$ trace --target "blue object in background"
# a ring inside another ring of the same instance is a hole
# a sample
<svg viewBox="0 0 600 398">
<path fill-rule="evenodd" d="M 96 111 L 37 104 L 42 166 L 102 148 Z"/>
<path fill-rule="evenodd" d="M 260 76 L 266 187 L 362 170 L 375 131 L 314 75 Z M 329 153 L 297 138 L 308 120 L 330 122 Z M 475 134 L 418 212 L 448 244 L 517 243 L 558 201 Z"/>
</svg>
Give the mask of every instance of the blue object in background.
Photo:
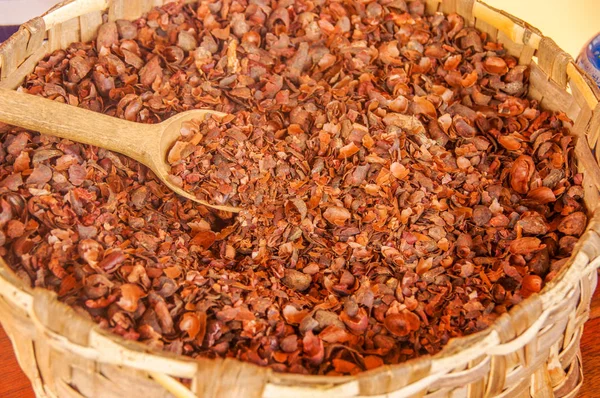
<svg viewBox="0 0 600 398">
<path fill-rule="evenodd" d="M 0 26 L 0 43 L 1 43 L 7 39 L 18 30 L 18 26 Z"/>
<path fill-rule="evenodd" d="M 598 34 L 588 42 L 582 50 L 577 60 L 578 65 L 590 75 L 595 81 L 598 86 L 600 86 L 600 34 Z"/>
</svg>

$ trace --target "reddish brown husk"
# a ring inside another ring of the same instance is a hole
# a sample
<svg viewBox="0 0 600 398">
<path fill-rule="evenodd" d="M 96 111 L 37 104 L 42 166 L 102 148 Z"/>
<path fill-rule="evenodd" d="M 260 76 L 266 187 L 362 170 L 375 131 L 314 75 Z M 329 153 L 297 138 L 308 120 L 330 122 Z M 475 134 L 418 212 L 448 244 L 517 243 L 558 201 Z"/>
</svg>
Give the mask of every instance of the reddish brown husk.
<svg viewBox="0 0 600 398">
<path fill-rule="evenodd" d="M 132 121 L 153 124 L 188 109 L 207 108 L 229 113 L 231 117 L 184 123 L 179 141 L 169 153 L 173 181 L 212 203 L 243 207 L 239 215 L 213 211 L 176 196 L 138 163 L 108 151 L 13 128 L 0 127 L 0 253 L 27 283 L 56 291 L 61 301 L 87 312 L 103 328 L 154 347 L 194 357 L 232 357 L 284 372 L 335 375 L 356 373 L 439 351 L 450 338 L 480 331 L 525 297 L 540 291 L 562 268 L 587 224 L 581 174 L 574 174 L 573 139 L 566 134 L 570 123 L 564 114 L 542 111 L 536 101 L 526 99 L 530 71 L 456 15 L 423 17 L 424 1 L 364 2 L 302 1 L 279 3 L 214 2 L 202 0 L 194 5 L 170 3 L 133 22 L 119 21 L 102 26 L 96 43 L 75 43 L 46 57 L 25 80 L 22 91 Z"/>
</svg>

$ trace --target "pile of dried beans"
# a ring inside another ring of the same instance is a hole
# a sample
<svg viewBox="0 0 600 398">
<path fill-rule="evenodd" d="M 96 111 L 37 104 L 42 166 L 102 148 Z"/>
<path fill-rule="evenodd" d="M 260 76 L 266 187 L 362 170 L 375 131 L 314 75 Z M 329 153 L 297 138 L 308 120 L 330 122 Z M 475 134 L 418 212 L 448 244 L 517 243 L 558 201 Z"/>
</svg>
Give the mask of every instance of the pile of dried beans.
<svg viewBox="0 0 600 398">
<path fill-rule="evenodd" d="M 212 202 L 244 207 L 240 214 L 218 213 L 173 195 L 144 166 L 108 151 L 6 126 L 0 128 L 0 254 L 30 285 L 55 290 L 61 300 L 122 337 L 188 356 L 233 357 L 284 372 L 323 374 L 351 374 L 439 351 L 450 338 L 480 331 L 526 296 L 539 291 L 562 267 L 586 225 L 581 176 L 573 166 L 573 139 L 566 133 L 570 122 L 564 114 L 541 111 L 536 101 L 526 99 L 529 69 L 455 15 L 424 16 L 424 1 L 383 0 L 366 2 L 233 0 L 192 4 L 170 3 L 137 20 L 103 24 L 94 43 L 75 43 L 44 58 L 19 90 L 140 123 L 155 123 L 192 108 L 211 108 L 233 115 L 223 120 L 211 119 L 182 126 L 181 137 L 169 153 L 173 181 Z"/>
</svg>

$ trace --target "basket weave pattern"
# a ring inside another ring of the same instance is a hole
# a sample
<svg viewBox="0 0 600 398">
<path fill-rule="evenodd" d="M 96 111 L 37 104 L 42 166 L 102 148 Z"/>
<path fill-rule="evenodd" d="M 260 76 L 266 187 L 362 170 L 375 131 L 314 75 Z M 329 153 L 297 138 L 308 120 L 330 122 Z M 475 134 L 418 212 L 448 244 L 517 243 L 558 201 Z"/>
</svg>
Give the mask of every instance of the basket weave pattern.
<svg viewBox="0 0 600 398">
<path fill-rule="evenodd" d="M 277 374 L 268 369 L 234 360 L 191 359 L 153 350 L 139 343 L 132 343 L 106 332 L 59 301 L 53 292 L 27 287 L 0 257 L 0 320 L 11 340 L 19 362 L 39 397 L 122 397 L 132 393 L 146 398 L 161 397 L 323 397 L 575 397 L 582 382 L 581 362 L 579 345 L 584 323 L 588 318 L 591 298 L 597 283 L 596 269 L 600 266 L 600 212 L 596 212 L 564 271 L 539 294 L 531 297 L 499 318 L 493 326 L 483 332 L 453 340 L 436 356 L 419 358 L 400 365 L 387 366 L 354 376 L 336 377 Z M 491 39 L 503 43 L 509 53 L 531 68 L 529 95 L 547 109 L 564 111 L 575 122 L 571 132 L 577 136 L 576 154 L 578 171 L 584 173 L 585 203 L 591 211 L 599 202 L 600 176 L 600 150 L 595 151 L 600 133 L 600 95 L 595 86 L 577 67 L 570 56 L 536 29 L 518 19 L 475 0 L 426 0 L 427 12 L 459 13 L 467 24 L 487 33 Z M 0 88 L 15 89 L 45 55 L 57 49 L 65 48 L 74 41 L 93 41 L 106 13 L 109 20 L 138 18 L 153 7 L 162 5 L 165 0 L 68 0 L 43 15 L 28 22 L 0 48 Z"/>
</svg>

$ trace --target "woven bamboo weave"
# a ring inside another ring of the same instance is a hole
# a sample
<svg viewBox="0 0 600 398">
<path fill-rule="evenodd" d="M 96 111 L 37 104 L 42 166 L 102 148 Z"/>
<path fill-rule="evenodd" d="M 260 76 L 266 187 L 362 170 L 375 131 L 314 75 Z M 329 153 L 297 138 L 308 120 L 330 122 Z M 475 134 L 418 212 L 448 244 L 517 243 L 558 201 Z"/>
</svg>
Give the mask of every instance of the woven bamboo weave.
<svg viewBox="0 0 600 398">
<path fill-rule="evenodd" d="M 470 397 L 575 397 L 583 380 L 579 345 L 584 323 L 588 318 L 591 298 L 597 283 L 596 269 L 600 266 L 600 212 L 596 212 L 563 272 L 538 294 L 531 297 L 498 319 L 493 326 L 477 334 L 452 340 L 438 355 L 419 358 L 400 365 L 387 366 L 353 376 L 337 377 L 278 374 L 267 369 L 234 360 L 193 359 L 157 351 L 138 343 L 132 343 L 106 332 L 59 301 L 53 292 L 27 287 L 0 258 L 0 320 L 11 340 L 20 365 L 29 378 L 38 397 L 121 397 L 132 395 L 145 397 L 268 397 L 272 398 L 321 397 Z M 600 110 L 598 89 L 575 64 L 570 56 L 537 30 L 519 19 L 474 0 L 427 0 L 427 12 L 459 13 L 467 24 L 487 33 L 491 39 L 503 43 L 509 53 L 531 68 L 529 95 L 547 109 L 564 111 L 575 122 L 571 132 L 578 137 L 576 148 L 577 167 L 584 175 L 585 201 L 590 214 L 599 202 L 600 176 L 599 160 Z M 136 19 L 152 8 L 163 4 L 164 0 L 69 0 L 58 5 L 47 13 L 24 24 L 19 31 L 0 47 L 0 87 L 15 89 L 44 56 L 73 42 L 93 40 L 103 20 Z"/>
</svg>

